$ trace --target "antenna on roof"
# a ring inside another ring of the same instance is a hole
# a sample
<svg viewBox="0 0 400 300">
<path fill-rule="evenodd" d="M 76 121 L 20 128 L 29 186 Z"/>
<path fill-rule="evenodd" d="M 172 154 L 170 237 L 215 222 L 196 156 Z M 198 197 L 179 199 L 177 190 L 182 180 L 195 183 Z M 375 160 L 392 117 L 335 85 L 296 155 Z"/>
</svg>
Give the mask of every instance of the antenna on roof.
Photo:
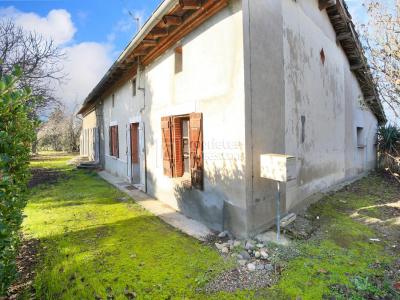
<svg viewBox="0 0 400 300">
<path fill-rule="evenodd" d="M 128 13 L 133 19 L 137 24 L 137 31 L 138 33 L 141 27 L 140 20 L 140 18 L 136 16 L 129 10 L 128 9 Z"/>
</svg>

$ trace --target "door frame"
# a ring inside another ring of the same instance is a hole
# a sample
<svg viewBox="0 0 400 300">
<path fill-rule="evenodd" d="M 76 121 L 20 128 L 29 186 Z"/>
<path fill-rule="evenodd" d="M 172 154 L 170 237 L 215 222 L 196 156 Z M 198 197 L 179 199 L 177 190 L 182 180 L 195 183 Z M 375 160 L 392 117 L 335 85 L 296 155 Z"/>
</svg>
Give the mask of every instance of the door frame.
<svg viewBox="0 0 400 300">
<path fill-rule="evenodd" d="M 145 131 L 144 121 L 143 123 L 141 119 L 141 116 L 137 116 L 129 120 L 129 154 L 128 158 L 129 178 L 130 182 L 138 189 L 144 192 L 148 191 L 147 190 L 147 178 L 146 155 Z M 138 129 L 138 151 L 139 169 L 139 173 L 140 183 L 133 183 L 132 160 L 132 144 L 131 137 L 132 139 L 131 128 L 131 124 L 138 124 L 137 131 Z"/>
</svg>

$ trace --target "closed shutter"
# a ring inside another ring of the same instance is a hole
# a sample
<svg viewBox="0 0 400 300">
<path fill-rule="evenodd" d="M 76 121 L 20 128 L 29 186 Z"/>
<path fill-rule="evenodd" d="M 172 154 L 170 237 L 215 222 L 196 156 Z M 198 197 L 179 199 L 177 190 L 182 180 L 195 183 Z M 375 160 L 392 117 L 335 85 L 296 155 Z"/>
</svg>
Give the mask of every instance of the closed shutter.
<svg viewBox="0 0 400 300">
<path fill-rule="evenodd" d="M 161 127 L 162 141 L 163 163 L 163 167 L 164 175 L 168 176 L 169 177 L 173 177 L 173 163 L 172 140 L 172 122 L 171 117 L 162 117 L 161 120 Z"/>
<path fill-rule="evenodd" d="M 115 158 L 116 154 L 116 141 L 115 126 L 112 126 L 112 156 L 114 156 Z"/>
<path fill-rule="evenodd" d="M 118 130 L 118 126 L 115 126 L 115 157 L 119 158 L 119 139 Z"/>
<path fill-rule="evenodd" d="M 110 156 L 113 156 L 119 158 L 119 149 L 118 130 L 118 126 L 116 125 L 114 126 L 109 127 L 109 146 Z"/>
<path fill-rule="evenodd" d="M 139 145 L 138 140 L 138 123 L 134 123 L 130 125 L 131 135 L 131 163 L 136 164 L 140 163 L 139 162 L 139 158 L 138 145 Z"/>
<path fill-rule="evenodd" d="M 113 134 L 112 136 L 113 127 L 110 126 L 109 129 L 109 155 L 112 156 L 113 154 L 113 136 L 112 138 Z"/>
<path fill-rule="evenodd" d="M 191 113 L 190 116 L 190 164 L 192 187 L 202 190 L 203 188 L 203 178 L 204 174 L 203 169 L 203 140 L 202 117 L 202 113 Z"/>
<path fill-rule="evenodd" d="M 173 177 L 182 177 L 184 173 L 183 160 L 183 149 L 182 138 L 182 118 L 178 117 L 173 117 L 172 120 L 173 127 L 172 128 L 173 145 L 174 161 L 174 170 Z"/>
</svg>

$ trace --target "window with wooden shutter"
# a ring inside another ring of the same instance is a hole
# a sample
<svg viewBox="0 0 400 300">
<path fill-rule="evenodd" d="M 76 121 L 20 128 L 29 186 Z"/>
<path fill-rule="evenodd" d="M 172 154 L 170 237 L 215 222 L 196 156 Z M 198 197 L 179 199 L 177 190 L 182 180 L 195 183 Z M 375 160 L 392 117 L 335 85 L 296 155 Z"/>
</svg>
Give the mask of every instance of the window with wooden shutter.
<svg viewBox="0 0 400 300">
<path fill-rule="evenodd" d="M 190 116 L 189 128 L 190 134 L 190 166 L 192 187 L 202 190 L 203 188 L 203 133 L 202 122 L 203 122 L 201 113 L 191 113 Z"/>
<path fill-rule="evenodd" d="M 118 126 L 116 125 L 109 127 L 109 140 L 110 152 L 110 156 L 119 157 L 119 149 L 118 130 Z"/>
<path fill-rule="evenodd" d="M 162 117 L 161 122 L 163 158 L 164 175 L 171 177 L 183 177 L 186 183 L 189 180 L 189 185 L 194 188 L 203 190 L 203 144 L 202 121 L 202 113 L 193 113 L 188 115 Z"/>
<path fill-rule="evenodd" d="M 172 141 L 172 118 L 170 117 L 162 117 L 161 120 L 161 125 L 162 143 L 163 161 L 163 165 L 164 175 L 168 176 L 169 177 L 173 177 L 173 152 Z"/>
</svg>

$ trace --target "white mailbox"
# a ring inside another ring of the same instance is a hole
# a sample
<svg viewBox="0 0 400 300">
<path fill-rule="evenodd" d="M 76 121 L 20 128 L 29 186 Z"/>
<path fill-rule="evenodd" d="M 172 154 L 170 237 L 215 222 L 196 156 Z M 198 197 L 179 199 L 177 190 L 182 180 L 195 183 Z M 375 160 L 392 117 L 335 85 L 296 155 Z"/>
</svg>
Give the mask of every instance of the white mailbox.
<svg viewBox="0 0 400 300">
<path fill-rule="evenodd" d="M 287 182 L 296 179 L 296 158 L 292 156 L 277 154 L 263 154 L 260 159 L 261 167 L 261 177 L 264 178 L 270 179 L 281 182 Z"/>
</svg>

